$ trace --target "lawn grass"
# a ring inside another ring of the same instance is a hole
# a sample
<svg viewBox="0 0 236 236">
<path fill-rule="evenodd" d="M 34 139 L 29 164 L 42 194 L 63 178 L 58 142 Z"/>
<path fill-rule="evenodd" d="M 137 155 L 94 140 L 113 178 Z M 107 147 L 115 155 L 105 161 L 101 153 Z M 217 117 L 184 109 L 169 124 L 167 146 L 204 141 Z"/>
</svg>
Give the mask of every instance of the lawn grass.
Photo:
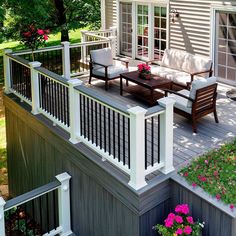
<svg viewBox="0 0 236 236">
<path fill-rule="evenodd" d="M 235 140 L 222 146 L 220 149 L 211 151 L 195 160 L 190 165 L 183 168 L 179 173 L 182 176 L 186 178 L 186 179 L 193 187 L 198 186 L 202 188 L 207 192 L 218 200 L 222 200 L 225 204 L 230 204 L 230 208 L 236 207 L 236 138 Z"/>
<path fill-rule="evenodd" d="M 7 168 L 6 147 L 6 143 L 5 126 L 5 118 L 1 118 L 0 121 L 0 185 L 7 184 Z"/>
<path fill-rule="evenodd" d="M 0 84 L 4 83 L 3 82 L 3 50 L 7 48 L 7 49 L 11 49 L 14 51 L 25 49 L 24 45 L 23 45 L 18 41 L 8 41 L 1 44 L 0 45 Z M 56 33 L 58 34 L 51 34 L 49 35 L 49 39 L 46 43 L 46 47 L 60 45 L 61 43 L 60 36 L 61 38 L 61 33 Z M 81 41 L 81 30 L 86 30 L 87 28 L 83 29 L 73 30 L 69 31 L 70 43 L 80 43 Z"/>
</svg>

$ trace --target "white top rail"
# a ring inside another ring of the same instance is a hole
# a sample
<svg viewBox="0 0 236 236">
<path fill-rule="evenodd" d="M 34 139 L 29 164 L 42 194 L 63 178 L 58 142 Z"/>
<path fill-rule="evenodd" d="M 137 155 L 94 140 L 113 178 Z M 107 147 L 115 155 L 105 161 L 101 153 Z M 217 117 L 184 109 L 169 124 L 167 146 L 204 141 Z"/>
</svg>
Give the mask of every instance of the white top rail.
<svg viewBox="0 0 236 236">
<path fill-rule="evenodd" d="M 150 118 L 161 114 L 165 112 L 165 108 L 160 106 L 161 105 L 157 105 L 148 109 L 145 115 L 145 119 L 149 119 Z"/>
<path fill-rule="evenodd" d="M 87 36 L 97 37 L 95 38 L 102 39 L 109 39 L 109 38 L 104 36 L 98 35 L 94 33 L 90 33 L 92 32 L 84 34 Z"/>
<path fill-rule="evenodd" d="M 63 46 L 59 45 L 58 46 L 54 46 L 42 48 L 38 49 L 33 51 L 33 53 L 44 52 L 49 51 L 62 50 L 63 48 Z M 32 52 L 32 50 L 20 50 L 22 51 L 17 51 L 11 54 L 14 55 L 22 55 L 31 54 Z"/>
<path fill-rule="evenodd" d="M 88 46 L 99 45 L 105 43 L 109 43 L 110 40 L 108 38 L 107 40 L 97 41 L 90 41 L 76 44 L 72 44 L 71 43 L 70 48 L 74 48 L 84 46 Z"/>
</svg>

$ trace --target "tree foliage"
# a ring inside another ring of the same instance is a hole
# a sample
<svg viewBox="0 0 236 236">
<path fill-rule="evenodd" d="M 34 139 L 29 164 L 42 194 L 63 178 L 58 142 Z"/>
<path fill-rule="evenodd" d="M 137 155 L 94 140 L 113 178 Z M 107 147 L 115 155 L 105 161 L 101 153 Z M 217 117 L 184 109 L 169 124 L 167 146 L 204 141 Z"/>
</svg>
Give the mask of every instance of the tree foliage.
<svg viewBox="0 0 236 236">
<path fill-rule="evenodd" d="M 68 40 L 68 30 L 75 29 L 87 26 L 90 26 L 98 28 L 100 25 L 100 0 L 30 0 L 0 0 L 1 5 L 0 10 L 0 23 L 5 22 L 1 30 L 2 34 L 7 38 L 14 39 L 19 39 L 20 33 L 25 30 L 28 25 L 33 24 L 38 28 L 47 28 L 54 32 L 62 32 L 62 40 Z"/>
</svg>

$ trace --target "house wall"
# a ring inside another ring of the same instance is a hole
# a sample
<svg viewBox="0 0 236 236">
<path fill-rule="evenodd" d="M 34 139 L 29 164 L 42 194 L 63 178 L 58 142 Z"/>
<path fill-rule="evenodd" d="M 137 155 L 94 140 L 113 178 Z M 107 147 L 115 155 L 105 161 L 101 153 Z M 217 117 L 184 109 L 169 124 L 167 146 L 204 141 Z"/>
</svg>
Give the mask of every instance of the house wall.
<svg viewBox="0 0 236 236">
<path fill-rule="evenodd" d="M 170 27 L 169 36 L 170 42 L 169 47 L 179 49 L 185 50 L 193 53 L 207 56 L 211 56 L 210 52 L 211 48 L 211 6 L 225 6 L 236 5 L 235 1 L 222 1 L 198 0 L 194 1 L 188 0 L 169 0 L 170 7 L 170 11 L 175 8 L 179 13 L 179 18 L 173 23 L 170 22 Z M 110 0 L 106 0 L 106 27 L 117 26 L 116 13 L 116 1 Z M 159 2 L 157 0 L 152 2 Z"/>
</svg>

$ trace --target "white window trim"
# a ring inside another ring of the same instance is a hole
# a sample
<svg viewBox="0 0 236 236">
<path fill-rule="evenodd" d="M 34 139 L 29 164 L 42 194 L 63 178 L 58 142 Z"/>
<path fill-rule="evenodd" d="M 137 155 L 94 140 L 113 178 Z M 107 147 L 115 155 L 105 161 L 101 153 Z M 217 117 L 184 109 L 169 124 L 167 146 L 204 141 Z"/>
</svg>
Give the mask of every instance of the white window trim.
<svg viewBox="0 0 236 236">
<path fill-rule="evenodd" d="M 235 12 L 236 12 L 236 6 L 213 6 L 215 5 L 211 6 L 211 25 L 210 29 L 211 31 L 210 33 L 211 37 L 210 41 L 211 43 L 210 54 L 213 64 L 213 74 L 216 67 L 215 63 L 216 59 L 216 54 L 215 56 L 217 44 L 216 41 L 216 21 L 216 14 L 218 11 Z M 231 81 L 224 79 L 225 80 L 221 80 L 220 78 L 217 79 L 221 82 L 228 83 L 232 85 L 235 85 L 235 82 L 229 82 Z"/>
<path fill-rule="evenodd" d="M 141 0 L 134 0 L 136 1 L 130 0 L 116 0 L 117 8 L 117 36 L 120 40 L 120 28 L 121 24 L 120 19 L 120 3 L 124 2 L 131 3 L 132 3 L 132 42 L 133 40 L 132 49 L 132 58 L 135 59 L 137 55 L 137 19 L 137 15 L 136 13 L 138 4 L 148 5 L 149 7 L 149 18 L 153 12 L 153 7 L 155 6 L 166 7 L 167 11 L 167 25 L 166 30 L 167 36 L 166 40 L 167 40 L 166 48 L 169 48 L 170 42 L 169 43 L 170 37 L 170 20 L 169 13 L 170 7 L 169 2 L 170 4 L 170 0 L 161 0 L 157 2 L 153 0 L 145 0 L 147 1 Z M 152 38 L 153 40 L 153 32 L 149 33 L 150 37 L 148 42 L 149 46 L 149 50 L 148 57 L 151 59 L 155 58 L 154 57 L 154 52 Z M 149 23 L 149 29 L 152 29 L 153 24 L 153 20 L 151 16 Z M 120 42 L 117 45 L 117 49 L 119 55 L 120 53 Z"/>
</svg>

